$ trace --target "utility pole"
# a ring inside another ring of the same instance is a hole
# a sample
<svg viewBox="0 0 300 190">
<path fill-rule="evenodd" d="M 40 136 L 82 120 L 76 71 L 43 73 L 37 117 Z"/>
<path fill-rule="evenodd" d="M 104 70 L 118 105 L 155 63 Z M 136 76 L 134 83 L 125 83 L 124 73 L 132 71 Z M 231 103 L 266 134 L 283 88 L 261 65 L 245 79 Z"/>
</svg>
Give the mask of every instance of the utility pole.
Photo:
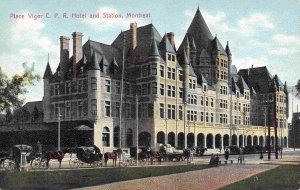
<svg viewBox="0 0 300 190">
<path fill-rule="evenodd" d="M 270 107 L 268 107 L 268 160 L 272 159 L 271 158 L 271 140 L 270 125 L 271 125 L 270 122 L 271 124 L 270 117 Z"/>
<path fill-rule="evenodd" d="M 60 151 L 60 134 L 61 136 L 60 132 L 61 130 L 60 127 L 61 129 L 60 122 L 60 115 L 61 117 L 60 112 L 60 107 L 58 107 L 58 151 Z"/>
<path fill-rule="evenodd" d="M 138 127 L 138 96 L 136 93 L 136 163 L 138 167 L 138 140 L 139 142 L 138 135 L 138 130 L 139 132 Z"/>
</svg>

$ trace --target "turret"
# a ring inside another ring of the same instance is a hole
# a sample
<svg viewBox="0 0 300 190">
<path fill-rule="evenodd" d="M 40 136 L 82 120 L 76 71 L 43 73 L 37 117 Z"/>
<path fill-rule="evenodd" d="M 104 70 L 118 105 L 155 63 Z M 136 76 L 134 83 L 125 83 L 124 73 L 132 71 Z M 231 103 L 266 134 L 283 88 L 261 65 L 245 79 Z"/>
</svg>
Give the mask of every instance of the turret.
<svg viewBox="0 0 300 190">
<path fill-rule="evenodd" d="M 217 35 L 216 35 L 212 42 L 212 54 L 215 56 L 219 56 L 220 54 L 220 50 L 221 50 L 219 46 Z"/>
<path fill-rule="evenodd" d="M 185 50 L 184 48 L 184 55 L 183 70 L 183 77 L 184 81 L 183 79 L 184 85 L 184 95 L 183 100 L 186 105 L 187 101 L 187 100 L 189 88 L 189 74 L 190 66 L 186 51 Z"/>
<path fill-rule="evenodd" d="M 148 55 L 153 56 L 159 56 L 159 53 L 156 42 L 154 38 L 152 38 L 152 41 L 150 50 L 150 54 Z"/>
<path fill-rule="evenodd" d="M 48 122 L 50 119 L 50 89 L 49 80 L 52 76 L 52 71 L 49 62 L 49 54 L 48 56 L 48 60 L 47 64 L 43 78 L 44 84 L 44 94 L 43 98 L 44 116 L 44 122 Z"/>
<path fill-rule="evenodd" d="M 197 51 L 196 45 L 194 39 L 195 38 L 192 38 L 191 49 L 191 59 L 190 57 L 191 60 L 190 61 L 192 65 L 195 65 L 196 61 L 196 57 Z"/>
<path fill-rule="evenodd" d="M 117 62 L 114 56 L 113 59 L 109 67 L 110 72 L 111 74 L 115 74 L 117 72 L 118 68 L 119 67 Z"/>
<path fill-rule="evenodd" d="M 227 43 L 225 50 L 226 53 L 228 58 L 228 76 L 231 76 L 231 71 L 232 59 L 232 55 L 230 50 L 228 40 Z M 230 81 L 229 82 L 230 84 Z"/>
</svg>

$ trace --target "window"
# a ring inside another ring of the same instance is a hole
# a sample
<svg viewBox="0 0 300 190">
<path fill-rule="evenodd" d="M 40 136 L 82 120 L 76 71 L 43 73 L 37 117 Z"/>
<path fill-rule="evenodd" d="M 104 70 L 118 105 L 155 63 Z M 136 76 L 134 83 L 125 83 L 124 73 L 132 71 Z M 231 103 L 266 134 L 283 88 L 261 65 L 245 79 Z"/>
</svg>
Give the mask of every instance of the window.
<svg viewBox="0 0 300 190">
<path fill-rule="evenodd" d="M 172 86 L 172 97 L 175 97 L 175 86 Z"/>
<path fill-rule="evenodd" d="M 167 92 L 168 96 L 172 97 L 171 96 L 171 86 L 169 84 L 168 87 Z"/>
<path fill-rule="evenodd" d="M 206 122 L 209 122 L 209 114 L 210 113 L 206 112 Z"/>
<path fill-rule="evenodd" d="M 66 102 L 66 117 L 69 118 L 71 117 L 71 102 Z"/>
<path fill-rule="evenodd" d="M 183 98 L 183 88 L 179 88 L 179 97 L 182 98 Z"/>
<path fill-rule="evenodd" d="M 110 80 L 105 80 L 105 91 L 108 93 L 112 92 L 111 91 L 111 84 Z"/>
<path fill-rule="evenodd" d="M 157 94 L 157 83 L 156 82 L 152 82 L 152 94 Z"/>
<path fill-rule="evenodd" d="M 54 89 L 55 95 L 59 95 L 60 93 L 59 88 L 59 84 L 55 84 Z"/>
<path fill-rule="evenodd" d="M 110 117 L 110 109 L 111 111 L 110 107 L 111 105 L 110 106 L 110 101 L 105 101 L 105 115 L 106 117 Z"/>
<path fill-rule="evenodd" d="M 200 119 L 202 123 L 204 120 L 204 112 L 201 112 L 200 115 Z"/>
<path fill-rule="evenodd" d="M 118 102 L 116 102 L 116 111 L 115 116 L 118 117 L 120 116 L 120 103 Z"/>
<path fill-rule="evenodd" d="M 203 85 L 203 89 L 205 93 L 207 90 L 207 86 L 205 85 Z"/>
<path fill-rule="evenodd" d="M 209 104 L 208 100 L 208 97 L 207 96 L 205 101 L 206 103 L 207 108 Z"/>
<path fill-rule="evenodd" d="M 160 76 L 163 77 L 164 77 L 164 66 L 162 65 L 160 65 Z"/>
<path fill-rule="evenodd" d="M 172 55 L 172 60 L 174 63 L 175 59 L 175 55 Z"/>
<path fill-rule="evenodd" d="M 179 81 L 183 81 L 183 71 L 181 70 L 179 70 Z"/>
<path fill-rule="evenodd" d="M 190 121 L 191 119 L 191 111 L 189 110 L 187 110 L 187 120 Z"/>
<path fill-rule="evenodd" d="M 214 100 L 215 99 L 211 98 L 211 107 L 214 107 Z"/>
<path fill-rule="evenodd" d="M 225 86 L 221 86 L 220 90 L 220 94 L 227 95 L 227 87 Z"/>
<path fill-rule="evenodd" d="M 167 117 L 169 119 L 171 119 L 171 105 L 168 104 L 167 113 L 168 114 Z"/>
<path fill-rule="evenodd" d="M 78 92 L 83 92 L 83 80 L 78 80 Z"/>
<path fill-rule="evenodd" d="M 160 104 L 160 118 L 164 118 L 164 104 Z"/>
<path fill-rule="evenodd" d="M 194 79 L 192 84 L 194 85 L 192 85 L 193 89 L 196 89 L 196 79 L 195 81 Z M 206 90 L 205 89 L 205 91 L 206 91 Z"/>
<path fill-rule="evenodd" d="M 71 93 L 71 82 L 66 82 L 66 94 L 70 94 Z M 92 89 L 94 89 L 92 88 Z M 93 87 L 93 86 L 92 86 Z"/>
<path fill-rule="evenodd" d="M 172 57 L 171 59 L 171 54 L 167 54 L 169 62 L 170 60 L 171 62 Z"/>
<path fill-rule="evenodd" d="M 120 94 L 121 92 L 121 84 L 118 80 L 116 83 L 116 94 Z"/>
<path fill-rule="evenodd" d="M 108 127 L 104 127 L 102 133 L 102 143 L 104 147 L 109 147 L 110 145 L 110 132 Z"/>
<path fill-rule="evenodd" d="M 178 115 L 180 121 L 181 119 L 182 121 L 183 113 L 182 106 L 179 106 L 179 117 Z"/>
<path fill-rule="evenodd" d="M 169 66 L 167 69 L 167 75 L 168 79 L 171 79 L 171 68 Z"/>
<path fill-rule="evenodd" d="M 201 100 L 200 101 L 202 107 L 204 104 L 204 100 L 203 96 L 200 97 Z"/>
<path fill-rule="evenodd" d="M 157 67 L 156 63 L 152 63 L 151 67 L 151 71 L 152 75 L 157 75 Z"/>
<path fill-rule="evenodd" d="M 214 121 L 214 113 L 211 113 L 211 123 L 215 122 Z"/>
<path fill-rule="evenodd" d="M 163 95 L 164 95 L 164 84 L 160 84 L 160 94 Z"/>
<path fill-rule="evenodd" d="M 172 105 L 172 119 L 176 119 L 176 110 L 175 112 L 176 108 L 175 110 L 175 105 Z"/>
<path fill-rule="evenodd" d="M 78 113 L 79 117 L 82 117 L 83 115 L 83 101 L 79 101 L 78 104 Z"/>
<path fill-rule="evenodd" d="M 175 80 L 175 72 L 176 74 L 175 68 L 172 68 L 172 79 Z"/>
<path fill-rule="evenodd" d="M 97 100 L 96 99 L 92 99 L 91 102 L 91 111 L 92 115 L 97 115 Z"/>
<path fill-rule="evenodd" d="M 146 65 L 144 66 L 142 66 L 142 76 L 144 77 L 148 75 L 148 66 Z"/>
</svg>

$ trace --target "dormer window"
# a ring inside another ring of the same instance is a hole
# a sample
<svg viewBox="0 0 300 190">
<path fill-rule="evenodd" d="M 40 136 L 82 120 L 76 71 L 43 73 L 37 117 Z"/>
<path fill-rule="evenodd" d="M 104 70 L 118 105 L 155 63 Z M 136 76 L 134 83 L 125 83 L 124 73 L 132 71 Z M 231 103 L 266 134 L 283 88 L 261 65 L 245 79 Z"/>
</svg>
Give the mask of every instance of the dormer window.
<svg viewBox="0 0 300 190">
<path fill-rule="evenodd" d="M 171 54 L 167 54 L 169 62 L 170 60 L 171 62 L 172 57 L 171 59 Z"/>
<path fill-rule="evenodd" d="M 203 91 L 206 92 L 207 90 L 207 85 L 204 84 L 203 87 Z"/>
<path fill-rule="evenodd" d="M 236 96 L 238 99 L 240 95 L 239 92 L 236 92 Z"/>
<path fill-rule="evenodd" d="M 175 55 L 172 55 L 172 61 L 175 62 Z"/>
</svg>

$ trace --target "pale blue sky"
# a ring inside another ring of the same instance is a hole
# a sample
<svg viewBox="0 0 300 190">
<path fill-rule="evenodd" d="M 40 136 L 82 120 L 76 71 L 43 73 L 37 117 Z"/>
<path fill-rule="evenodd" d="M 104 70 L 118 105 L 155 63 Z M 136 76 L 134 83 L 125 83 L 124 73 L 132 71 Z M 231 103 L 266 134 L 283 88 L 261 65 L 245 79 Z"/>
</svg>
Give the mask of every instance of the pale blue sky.
<svg viewBox="0 0 300 190">
<path fill-rule="evenodd" d="M 116 38 L 120 31 L 129 29 L 129 23 L 135 21 L 141 26 L 152 22 L 162 35 L 166 32 L 174 32 L 176 45 L 178 47 L 194 15 L 198 5 L 213 35 L 217 34 L 224 48 L 228 40 L 233 56 L 233 64 L 239 68 L 256 67 L 266 65 L 272 74 L 277 74 L 283 82 L 287 81 L 288 85 L 295 85 L 300 76 L 300 27 L 299 23 L 300 17 L 300 4 L 298 0 L 249 0 L 245 1 L 237 0 L 198 0 L 191 1 L 169 0 L 162 1 L 158 0 L 151 1 L 141 0 L 79 1 L 63 1 L 59 0 L 43 1 L 1 0 L 0 5 L 0 28 L 1 32 L 0 63 L 5 72 L 10 75 L 20 72 L 22 62 L 35 63 L 37 71 L 42 77 L 47 61 L 47 54 L 50 53 L 50 63 L 53 71 L 57 68 L 59 57 L 59 36 L 63 35 L 71 37 L 71 32 L 78 31 L 84 33 L 84 42 L 89 38 L 93 40 L 109 44 Z M 56 13 L 60 14 L 85 13 L 90 14 L 104 11 L 120 13 L 124 16 L 128 13 L 151 13 L 151 19 L 105 19 L 82 19 L 44 18 L 36 20 L 28 19 L 27 13 L 42 14 L 50 13 L 52 15 Z M 29 93 L 25 96 L 28 101 L 41 100 L 43 95 L 42 80 L 36 86 L 29 88 Z M 25 19 L 10 19 L 10 13 L 25 14 Z"/>
</svg>

